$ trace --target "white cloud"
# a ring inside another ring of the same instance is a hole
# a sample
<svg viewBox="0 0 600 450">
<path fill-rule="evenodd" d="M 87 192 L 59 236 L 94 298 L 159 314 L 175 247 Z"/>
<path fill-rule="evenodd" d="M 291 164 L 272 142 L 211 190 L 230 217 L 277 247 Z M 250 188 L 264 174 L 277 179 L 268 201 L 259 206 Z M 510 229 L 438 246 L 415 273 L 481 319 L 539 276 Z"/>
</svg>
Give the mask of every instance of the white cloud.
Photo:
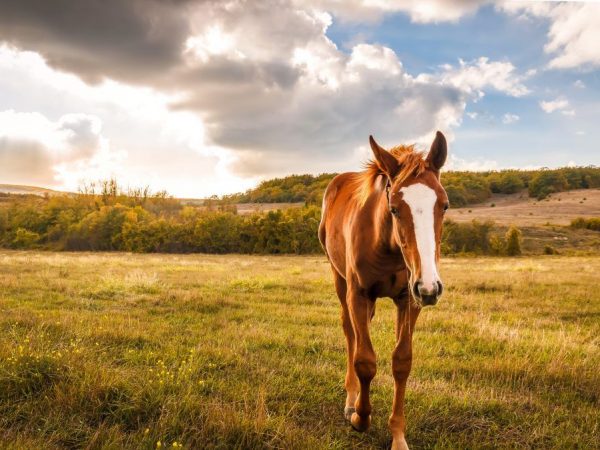
<svg viewBox="0 0 600 450">
<path fill-rule="evenodd" d="M 567 99 L 563 98 L 558 98 L 551 101 L 541 101 L 539 104 L 542 110 L 547 113 L 551 113 L 555 111 L 564 109 L 568 107 L 569 103 Z"/>
<path fill-rule="evenodd" d="M 321 163 L 320 170 L 338 170 L 356 163 L 347 158 L 348 152 L 364 144 L 367 136 L 372 134 L 391 145 L 405 142 L 429 140 L 435 129 L 449 130 L 461 122 L 466 102 L 483 96 L 486 90 L 495 90 L 513 96 L 522 96 L 529 92 L 523 83 L 526 77 L 518 74 L 516 68 L 508 61 L 495 62 L 483 57 L 471 62 L 461 61 L 459 68 L 447 67 L 434 74 L 409 74 L 393 50 L 384 46 L 362 43 L 354 45 L 348 53 L 343 52 L 325 35 L 333 20 L 329 14 L 308 8 L 297 10 L 284 8 L 274 9 L 259 2 L 241 6 L 235 3 L 226 8 L 211 6 L 203 15 L 211 19 L 198 23 L 196 32 L 204 50 L 187 61 L 190 69 L 201 78 L 210 75 L 206 83 L 195 84 L 175 106 L 195 111 L 203 118 L 208 141 L 233 151 L 238 160 L 232 167 L 236 173 L 268 175 L 293 171 L 313 171 L 317 160 Z M 226 49 L 210 50 L 211 45 L 205 44 L 207 32 L 226 37 Z M 301 155 L 291 169 L 290 158 L 297 153 Z"/>
<path fill-rule="evenodd" d="M 455 22 L 464 16 L 472 14 L 483 4 L 492 3 L 491 0 L 364 0 L 298 0 L 294 3 L 306 6 L 308 5 L 330 11 L 343 20 L 356 22 L 373 21 L 380 19 L 384 14 L 397 13 L 404 13 L 410 16 L 412 22 L 423 23 Z"/>
<path fill-rule="evenodd" d="M 438 75 L 423 75 L 417 79 L 426 81 L 439 80 L 440 83 L 453 86 L 477 98 L 483 97 L 485 90 L 490 89 L 515 97 L 520 97 L 530 93 L 529 89 L 523 84 L 527 77 L 526 75 L 519 75 L 514 65 L 508 61 L 491 61 L 486 57 L 482 57 L 470 62 L 459 60 L 459 67 L 448 65 L 442 66 L 443 72 Z"/>
<path fill-rule="evenodd" d="M 578 79 L 573 84 L 573 86 L 580 89 L 584 89 L 586 86 L 584 82 L 582 80 Z"/>
<path fill-rule="evenodd" d="M 7 110 L 0 113 L 0 180 L 13 183 L 24 183 L 30 181 L 51 185 L 66 184 L 73 188 L 79 179 L 105 178 L 112 175 L 117 163 L 124 155 L 110 150 L 109 141 L 101 135 L 102 123 L 98 117 L 82 114 L 65 114 L 56 121 L 52 121 L 39 113 L 23 113 Z"/>
<path fill-rule="evenodd" d="M 56 117 L 69 111 L 85 111 L 100 118 L 112 147 L 126 150 L 127 183 L 151 183 L 179 195 L 200 195 L 208 190 L 231 191 L 258 177 L 284 173 L 357 168 L 354 150 L 365 144 L 368 134 L 374 134 L 385 146 L 414 141 L 428 145 L 434 130 L 441 129 L 452 138 L 452 129 L 461 123 L 466 105 L 493 90 L 517 98 L 530 92 L 523 82 L 534 72 L 521 75 L 509 61 L 492 61 L 484 57 L 424 74 L 408 73 L 392 48 L 362 42 L 343 52 L 326 35 L 334 14 L 368 13 L 405 12 L 419 22 L 453 20 L 474 11 L 481 2 L 465 0 L 442 1 L 352 2 L 293 0 L 294 8 L 285 0 L 253 2 L 199 2 L 184 11 L 163 10 L 160 2 L 150 2 L 148 15 L 133 7 L 123 8 L 131 27 L 120 31 L 131 38 L 133 44 L 114 49 L 114 35 L 109 39 L 95 27 L 80 40 L 82 25 L 71 17 L 56 21 L 44 18 L 44 8 L 28 10 L 23 20 L 42 24 L 33 35 L 23 32 L 24 26 L 0 28 L 0 40 L 5 32 L 14 43 L 46 55 L 45 60 L 37 54 L 0 46 L 0 87 L 4 81 L 14 102 L 35 105 L 48 117 Z M 62 166 L 52 158 L 52 177 L 65 176 L 70 166 L 76 174 L 83 171 L 80 163 Z M 106 23 L 121 10 L 97 9 L 107 14 Z M 28 96 L 28 86 L 41 86 L 36 94 Z M 168 11 L 167 23 L 153 20 Z M 81 78 L 99 83 L 93 86 L 82 83 Z M 153 46 L 159 46 L 160 54 L 152 54 Z M 66 107 L 67 102 L 88 107 Z M 18 74 L 25 74 L 26 81 L 18 80 Z M 73 71 L 73 76 L 54 69 Z M 10 66 L 17 60 L 18 71 Z M 20 111 L 38 110 L 31 106 Z M 9 81 L 7 72 L 15 74 Z"/>
<path fill-rule="evenodd" d="M 496 170 L 498 169 L 498 165 L 497 161 L 483 158 L 475 158 L 463 159 L 450 152 L 448 160 L 444 168 L 445 171 L 483 171 Z"/>
<path fill-rule="evenodd" d="M 520 120 L 520 116 L 516 115 L 517 114 L 505 113 L 502 117 L 502 123 L 507 125 L 515 123 Z"/>
<path fill-rule="evenodd" d="M 542 110 L 547 113 L 552 113 L 556 111 L 560 111 L 560 113 L 566 116 L 574 116 L 576 111 L 569 107 L 570 105 L 568 100 L 563 97 L 560 97 L 556 99 L 551 101 L 541 101 L 539 104 Z"/>
<path fill-rule="evenodd" d="M 111 158 L 104 162 L 98 157 L 92 161 L 97 169 L 89 174 L 97 179 L 115 174 L 122 184 L 134 186 L 150 185 L 157 190 L 164 189 L 177 196 L 197 197 L 219 192 L 225 193 L 245 190 L 256 182 L 256 177 L 241 178 L 232 174 L 228 168 L 234 158 L 232 150 L 206 144 L 204 123 L 195 112 L 170 110 L 169 103 L 177 100 L 176 96 L 165 94 L 146 87 L 132 86 L 109 80 L 97 85 L 87 85 L 76 76 L 52 69 L 37 53 L 17 50 L 6 46 L 0 46 L 0 90 L 6 103 L 21 111 L 41 110 L 46 113 L 38 115 L 43 123 L 54 125 L 50 118 L 68 111 L 88 111 L 88 115 L 102 121 L 102 138 L 110 137 L 110 148 L 119 150 L 110 152 Z M 43 151 L 35 151 L 36 161 L 47 161 L 43 164 L 39 163 L 42 174 L 35 175 L 35 166 L 31 166 L 31 182 L 61 189 L 76 190 L 86 168 L 79 164 L 60 165 L 57 161 L 44 159 L 58 145 L 49 145 L 48 133 L 40 132 L 45 128 L 22 122 L 26 138 L 30 138 L 31 130 L 37 130 L 39 138 L 35 149 L 43 142 Z M 11 144 L 27 142 L 23 139 L 15 140 L 16 128 L 11 124 L 12 133 Z M 6 172 L 0 166 L 0 180 L 6 180 Z M 17 152 L 19 148 L 12 145 L 11 152 Z M 20 173 L 28 172 L 25 167 Z M 21 182 L 27 181 L 20 176 Z"/>
<path fill-rule="evenodd" d="M 473 120 L 477 119 L 479 115 L 477 112 L 466 112 L 466 115 Z"/>
<path fill-rule="evenodd" d="M 537 17 L 549 20 L 550 26 L 548 33 L 548 41 L 544 48 L 545 52 L 553 56 L 548 67 L 558 69 L 591 68 L 600 66 L 600 25 L 600 3 L 584 2 L 557 2 L 553 3 L 545 2 L 505 2 L 498 7 L 510 14 L 518 15 L 525 18 Z"/>
</svg>

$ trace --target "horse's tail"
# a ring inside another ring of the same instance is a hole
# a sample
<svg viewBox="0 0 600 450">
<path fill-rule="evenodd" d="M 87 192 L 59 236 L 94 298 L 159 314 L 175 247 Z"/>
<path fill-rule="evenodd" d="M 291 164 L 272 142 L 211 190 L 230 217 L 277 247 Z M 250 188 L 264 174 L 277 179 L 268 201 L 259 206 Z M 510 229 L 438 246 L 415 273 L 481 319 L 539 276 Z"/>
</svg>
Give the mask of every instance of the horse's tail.
<svg viewBox="0 0 600 450">
<path fill-rule="evenodd" d="M 321 220 L 319 225 L 318 234 L 318 238 L 323 249 L 327 256 L 326 243 L 326 221 L 327 203 L 328 191 L 331 184 L 329 184 L 326 189 L 323 196 L 321 214 Z"/>
</svg>

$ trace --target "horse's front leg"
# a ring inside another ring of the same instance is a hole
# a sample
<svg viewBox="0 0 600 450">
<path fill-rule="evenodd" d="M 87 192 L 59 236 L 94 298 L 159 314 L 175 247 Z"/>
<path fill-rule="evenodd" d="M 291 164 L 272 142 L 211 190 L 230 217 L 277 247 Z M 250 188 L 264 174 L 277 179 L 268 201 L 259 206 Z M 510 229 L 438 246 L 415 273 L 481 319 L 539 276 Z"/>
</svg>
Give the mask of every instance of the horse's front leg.
<svg viewBox="0 0 600 450">
<path fill-rule="evenodd" d="M 407 380 L 411 370 L 412 362 L 412 336 L 414 328 L 420 309 L 412 303 L 411 299 L 407 297 L 397 303 L 396 338 L 396 345 L 392 357 L 392 368 L 394 380 L 394 397 L 392 409 L 392 413 L 389 420 L 389 425 L 393 439 L 392 446 L 392 450 L 408 450 L 408 446 L 405 439 L 405 431 L 406 425 L 404 411 L 404 404 L 405 392 Z"/>
<path fill-rule="evenodd" d="M 376 356 L 370 339 L 369 326 L 375 304 L 374 300 L 372 300 L 365 296 L 357 286 L 350 282 L 348 286 L 348 291 L 347 296 L 350 315 L 355 337 L 355 348 L 353 361 L 355 372 L 359 380 L 360 387 L 360 391 L 355 403 L 355 411 L 351 417 L 351 424 L 358 431 L 365 431 L 370 427 L 372 409 L 369 397 L 370 384 L 376 373 Z"/>
</svg>

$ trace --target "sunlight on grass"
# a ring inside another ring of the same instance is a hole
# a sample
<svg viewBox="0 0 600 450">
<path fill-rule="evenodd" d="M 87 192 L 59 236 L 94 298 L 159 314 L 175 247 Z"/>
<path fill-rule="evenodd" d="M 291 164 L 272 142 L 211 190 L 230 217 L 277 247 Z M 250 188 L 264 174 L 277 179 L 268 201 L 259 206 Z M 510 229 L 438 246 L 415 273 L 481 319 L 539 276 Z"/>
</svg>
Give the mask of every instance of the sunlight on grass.
<svg viewBox="0 0 600 450">
<path fill-rule="evenodd" d="M 392 301 L 379 300 L 373 324 L 373 340 L 378 356 L 378 373 L 373 385 L 373 428 L 366 434 L 353 433 L 343 418 L 345 350 L 339 319 L 339 306 L 324 257 L 91 254 L 0 252 L 0 440 L 17 448 L 68 447 L 123 448 L 165 448 L 384 448 L 390 443 L 387 425 L 393 390 L 390 362 L 394 330 Z M 599 430 L 600 300 L 597 291 L 600 257 L 540 257 L 511 259 L 489 258 L 454 258 L 443 261 L 442 275 L 448 290 L 439 305 L 422 312 L 415 336 L 415 361 L 407 392 L 408 439 L 413 448 L 600 448 Z"/>
</svg>

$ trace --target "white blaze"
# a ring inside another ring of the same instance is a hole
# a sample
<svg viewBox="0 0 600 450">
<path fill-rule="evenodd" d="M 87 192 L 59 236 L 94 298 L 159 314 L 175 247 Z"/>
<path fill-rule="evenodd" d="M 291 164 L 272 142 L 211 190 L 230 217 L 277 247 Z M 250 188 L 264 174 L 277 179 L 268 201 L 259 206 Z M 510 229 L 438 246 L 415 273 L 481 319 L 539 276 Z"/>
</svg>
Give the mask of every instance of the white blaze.
<svg viewBox="0 0 600 450">
<path fill-rule="evenodd" d="M 434 207 L 437 200 L 437 195 L 433 189 L 421 183 L 417 183 L 400 189 L 403 194 L 403 201 L 406 202 L 410 209 L 412 217 L 418 252 L 420 256 L 421 268 L 421 279 L 424 288 L 428 291 L 432 291 L 436 289 L 436 282 L 440 280 L 436 264 L 435 257 L 436 247 L 434 225 Z"/>
</svg>

